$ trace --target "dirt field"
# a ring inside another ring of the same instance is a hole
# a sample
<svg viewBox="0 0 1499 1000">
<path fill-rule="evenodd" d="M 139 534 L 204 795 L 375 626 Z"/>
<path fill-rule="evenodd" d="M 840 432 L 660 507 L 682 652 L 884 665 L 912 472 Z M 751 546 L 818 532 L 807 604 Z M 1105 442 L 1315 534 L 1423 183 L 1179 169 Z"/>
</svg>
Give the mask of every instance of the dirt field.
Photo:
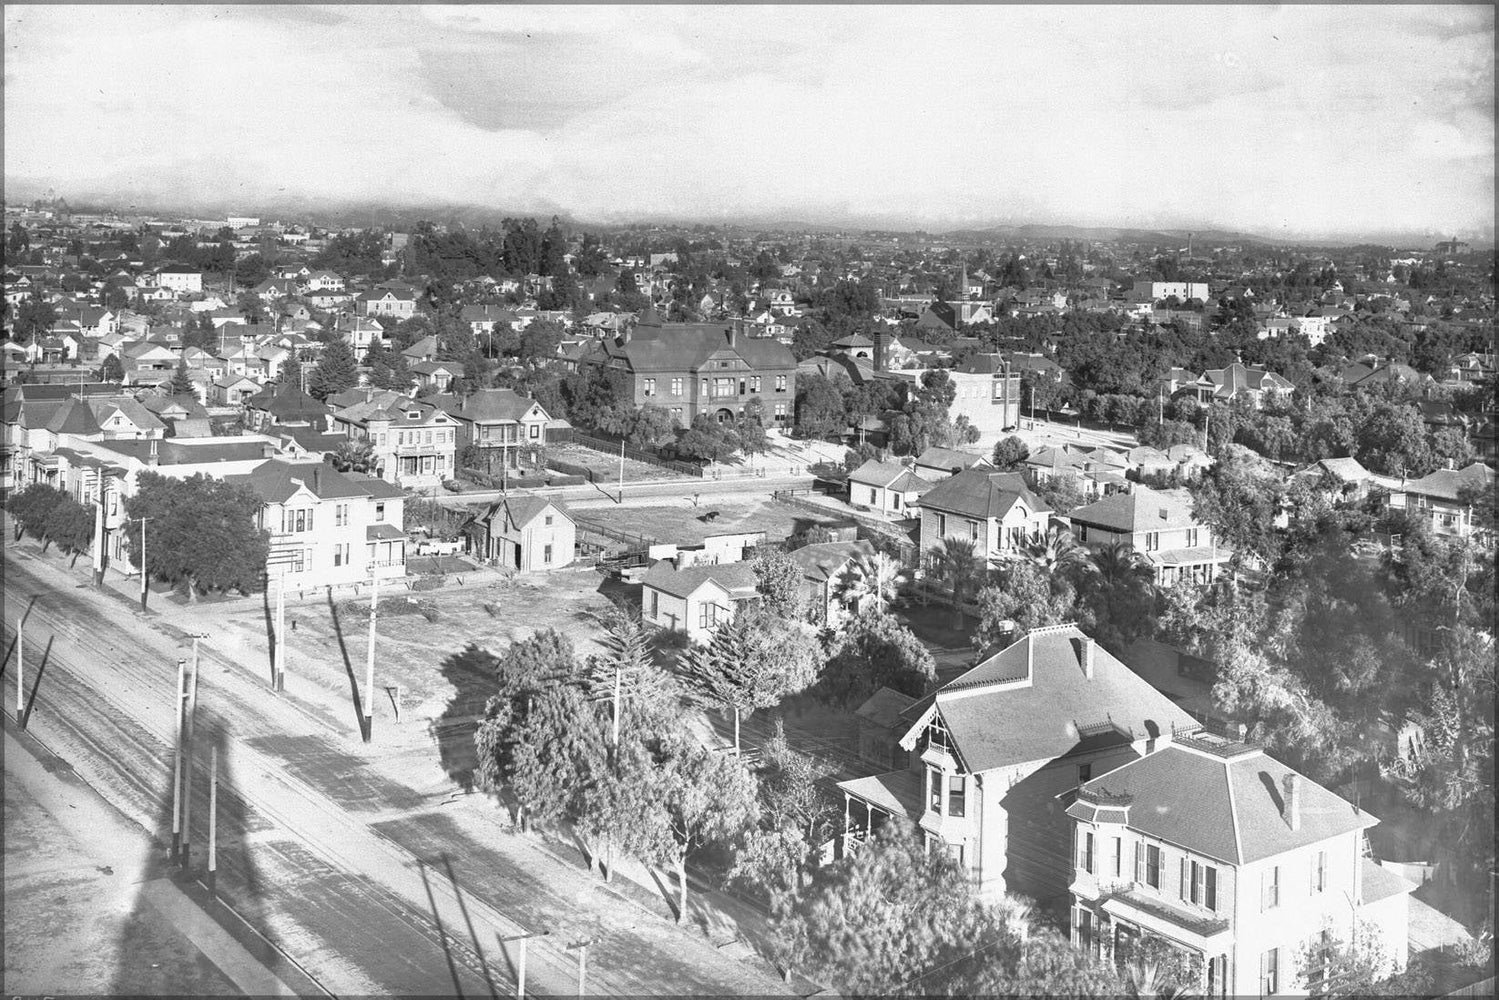
<svg viewBox="0 0 1499 1000">
<path fill-rule="evenodd" d="M 547 445 L 547 454 L 555 459 L 588 468 L 608 482 L 617 482 L 620 468 L 618 455 L 611 456 L 600 451 L 569 443 L 558 443 Z M 627 483 L 645 480 L 680 479 L 687 480 L 693 478 L 674 470 L 627 458 L 624 464 L 624 478 Z"/>
<path fill-rule="evenodd" d="M 608 606 L 603 575 L 592 569 L 576 569 L 541 576 L 504 579 L 482 586 L 449 587 L 430 591 L 383 594 L 378 624 L 377 665 L 379 686 L 399 684 L 403 689 L 403 715 L 430 720 L 451 712 L 449 703 L 486 676 L 482 668 L 456 657 L 470 642 L 498 654 L 515 639 L 552 627 L 572 639 L 581 657 L 598 651 L 591 614 Z M 358 599 L 343 594 L 330 606 L 326 599 L 287 604 L 287 669 L 347 697 L 350 670 L 362 685 L 366 659 L 368 596 Z M 233 616 L 223 638 L 243 647 L 248 655 L 268 662 L 267 621 L 264 612 Z M 436 610 L 434 622 L 419 612 L 419 606 Z M 377 711 L 384 715 L 389 704 L 378 704 Z M 482 696 L 476 693 L 477 708 L 482 708 Z"/>
<path fill-rule="evenodd" d="M 699 543 L 707 536 L 764 530 L 768 540 L 777 541 L 817 524 L 834 524 L 839 520 L 831 513 L 825 516 L 764 498 L 749 501 L 703 497 L 695 508 L 692 503 L 689 483 L 684 483 L 684 499 L 672 505 L 596 507 L 574 509 L 573 513 L 580 526 L 593 526 L 640 535 L 659 542 L 673 542 L 689 545 Z M 713 510 L 719 514 L 710 521 L 705 516 Z"/>
</svg>

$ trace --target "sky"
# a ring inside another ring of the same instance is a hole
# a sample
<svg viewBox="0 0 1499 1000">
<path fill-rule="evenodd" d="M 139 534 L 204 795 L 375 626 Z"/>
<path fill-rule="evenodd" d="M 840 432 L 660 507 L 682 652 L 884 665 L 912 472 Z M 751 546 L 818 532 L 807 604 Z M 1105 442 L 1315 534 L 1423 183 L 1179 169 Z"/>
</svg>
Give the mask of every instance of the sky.
<svg viewBox="0 0 1499 1000">
<path fill-rule="evenodd" d="M 794 221 L 938 229 L 1024 223 L 1238 230 L 1297 238 L 1416 232 L 1494 238 L 1494 6 L 1165 6 L 563 6 L 144 6 L 4 5 L 4 159 L 7 191 L 158 205 L 266 206 L 278 202 L 482 206 L 606 223 L 637 220 Z"/>
</svg>

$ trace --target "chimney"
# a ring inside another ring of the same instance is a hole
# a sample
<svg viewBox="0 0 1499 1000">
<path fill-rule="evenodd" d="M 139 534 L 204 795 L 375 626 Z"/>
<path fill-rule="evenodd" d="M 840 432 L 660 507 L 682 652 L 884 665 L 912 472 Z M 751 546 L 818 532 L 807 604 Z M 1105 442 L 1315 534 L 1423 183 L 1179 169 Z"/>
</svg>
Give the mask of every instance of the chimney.
<svg viewBox="0 0 1499 1000">
<path fill-rule="evenodd" d="M 1079 660 L 1085 678 L 1092 679 L 1094 675 L 1096 643 L 1092 637 L 1083 636 L 1073 641 L 1076 643 Z"/>
<path fill-rule="evenodd" d="M 1301 823 L 1300 804 L 1301 790 L 1301 777 L 1292 771 L 1283 776 L 1283 816 L 1289 828 L 1294 831 L 1299 830 Z"/>
<path fill-rule="evenodd" d="M 874 348 L 873 366 L 875 371 L 883 372 L 888 370 L 888 360 L 887 356 L 889 337 L 886 328 L 882 325 L 876 328 L 873 338 Z"/>
<path fill-rule="evenodd" d="M 735 347 L 738 323 L 731 323 L 728 328 L 727 333 L 727 343 L 729 347 Z"/>
<path fill-rule="evenodd" d="M 154 467 L 159 464 L 158 443 L 158 439 L 151 437 L 147 462 L 148 465 Z"/>
</svg>

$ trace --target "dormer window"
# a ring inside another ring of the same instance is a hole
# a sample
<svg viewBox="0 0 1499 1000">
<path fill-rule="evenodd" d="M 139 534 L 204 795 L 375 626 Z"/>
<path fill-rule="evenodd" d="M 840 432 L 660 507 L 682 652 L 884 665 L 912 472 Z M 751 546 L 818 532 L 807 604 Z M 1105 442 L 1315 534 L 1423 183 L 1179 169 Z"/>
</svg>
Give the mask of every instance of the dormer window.
<svg viewBox="0 0 1499 1000">
<path fill-rule="evenodd" d="M 407 418 L 412 420 L 416 420 L 420 419 L 420 411 L 408 411 Z"/>
</svg>

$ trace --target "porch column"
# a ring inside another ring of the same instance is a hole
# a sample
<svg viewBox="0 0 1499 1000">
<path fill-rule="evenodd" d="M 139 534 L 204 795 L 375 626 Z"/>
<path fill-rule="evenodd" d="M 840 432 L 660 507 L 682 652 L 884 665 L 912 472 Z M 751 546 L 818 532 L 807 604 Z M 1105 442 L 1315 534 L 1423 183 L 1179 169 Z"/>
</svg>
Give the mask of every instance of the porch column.
<svg viewBox="0 0 1499 1000">
<path fill-rule="evenodd" d="M 844 822 L 839 847 L 840 847 L 839 856 L 841 858 L 847 856 L 847 845 L 849 834 L 850 812 L 850 796 L 845 791 L 845 799 Z"/>
</svg>

